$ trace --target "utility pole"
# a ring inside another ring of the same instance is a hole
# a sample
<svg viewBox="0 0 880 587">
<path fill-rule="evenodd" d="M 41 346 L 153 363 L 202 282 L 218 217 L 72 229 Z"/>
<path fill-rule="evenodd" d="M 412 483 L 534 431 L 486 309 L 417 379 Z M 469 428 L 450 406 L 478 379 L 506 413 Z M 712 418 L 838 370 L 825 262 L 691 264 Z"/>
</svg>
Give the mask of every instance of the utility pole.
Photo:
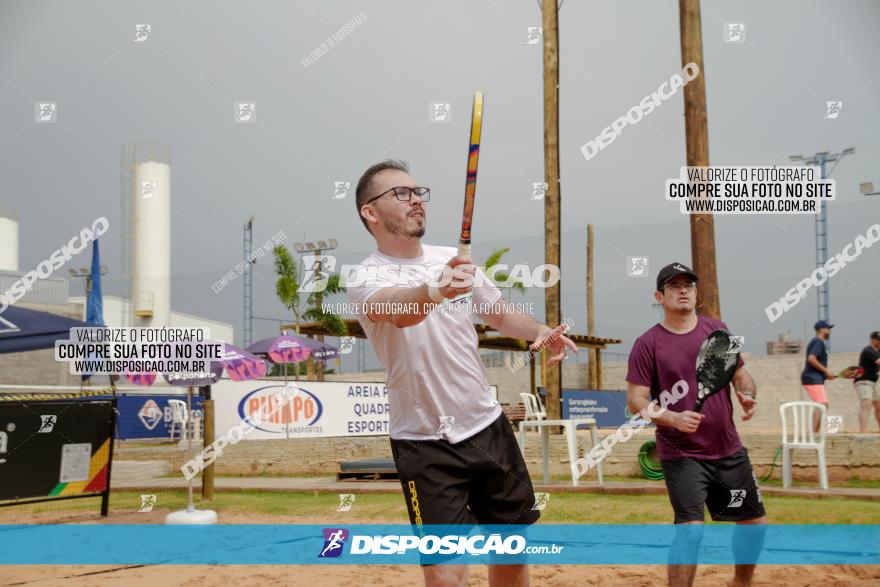
<svg viewBox="0 0 880 587">
<path fill-rule="evenodd" d="M 545 226 L 545 264 L 560 267 L 560 173 L 558 153 L 558 100 L 559 78 L 558 9 L 556 0 L 543 1 L 542 11 L 543 29 L 544 132 L 544 148 L 545 180 L 548 186 L 544 196 Z M 561 415 L 560 399 L 562 378 L 561 364 L 547 365 L 546 353 L 542 352 L 541 372 L 544 386 L 547 392 L 546 410 L 548 419 L 559 419 Z M 560 308 L 560 286 L 558 282 L 545 290 L 545 321 L 553 328 L 561 323 Z"/>
<path fill-rule="evenodd" d="M 693 62 L 699 67 L 699 75 L 684 86 L 684 106 L 686 133 L 687 166 L 709 166 L 707 115 L 701 31 L 701 17 L 699 0 L 679 0 L 682 67 Z M 717 281 L 713 214 L 689 214 L 691 237 L 692 267 L 699 279 L 697 310 L 700 314 L 719 319 L 721 315 Z"/>
</svg>

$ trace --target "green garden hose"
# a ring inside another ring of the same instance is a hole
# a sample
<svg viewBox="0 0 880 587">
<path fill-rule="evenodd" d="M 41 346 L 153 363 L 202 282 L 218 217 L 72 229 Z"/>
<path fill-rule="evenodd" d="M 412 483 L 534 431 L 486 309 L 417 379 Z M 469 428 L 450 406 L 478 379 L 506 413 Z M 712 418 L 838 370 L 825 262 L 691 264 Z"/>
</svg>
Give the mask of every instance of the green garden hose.
<svg viewBox="0 0 880 587">
<path fill-rule="evenodd" d="M 772 475 L 774 469 L 777 463 L 777 458 L 781 455 L 782 447 L 777 447 L 771 466 L 767 475 L 760 479 L 761 482 L 766 482 Z"/>
<path fill-rule="evenodd" d="M 638 455 L 638 462 L 642 473 L 644 477 L 650 480 L 660 480 L 664 479 L 664 475 L 660 461 L 656 457 L 656 441 L 651 440 L 645 443 L 640 447 Z"/>
</svg>

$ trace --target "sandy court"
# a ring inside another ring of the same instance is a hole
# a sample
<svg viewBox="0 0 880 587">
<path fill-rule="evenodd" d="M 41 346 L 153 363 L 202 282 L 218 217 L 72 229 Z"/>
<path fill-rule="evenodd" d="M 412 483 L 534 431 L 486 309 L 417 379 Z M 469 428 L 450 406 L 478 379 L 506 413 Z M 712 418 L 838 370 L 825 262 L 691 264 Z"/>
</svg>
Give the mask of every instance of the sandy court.
<svg viewBox="0 0 880 587">
<path fill-rule="evenodd" d="M 269 566 L 265 565 L 167 565 L 126 567 L 93 565 L 12 565 L 0 568 L 0 585 L 84 587 L 102 586 L 115 587 L 211 587 L 215 586 L 258 587 L 267 586 L 352 587 L 360 585 L 382 585 L 388 587 L 422 585 L 421 569 L 416 566 L 348 565 Z M 536 586 L 600 586 L 650 587 L 665 584 L 665 567 L 653 565 L 613 566 L 544 565 L 531 567 L 531 583 Z M 880 584 L 880 567 L 876 566 L 759 566 L 754 585 L 758 587 L 850 587 L 873 587 Z M 310 524 L 326 524 L 326 516 L 302 516 L 227 514 L 219 512 L 221 523 Z M 167 511 L 156 511 L 151 513 L 114 515 L 108 520 L 101 520 L 92 514 L 69 517 L 63 520 L 54 515 L 51 522 L 112 523 L 161 523 Z M 730 566 L 704 566 L 699 569 L 695 585 L 705 587 L 723 585 L 733 572 Z M 488 586 L 487 566 L 476 565 L 471 568 L 469 586 Z M 372 520 L 367 523 L 400 523 L 398 519 Z M 355 517 L 350 523 L 359 523 Z"/>
</svg>

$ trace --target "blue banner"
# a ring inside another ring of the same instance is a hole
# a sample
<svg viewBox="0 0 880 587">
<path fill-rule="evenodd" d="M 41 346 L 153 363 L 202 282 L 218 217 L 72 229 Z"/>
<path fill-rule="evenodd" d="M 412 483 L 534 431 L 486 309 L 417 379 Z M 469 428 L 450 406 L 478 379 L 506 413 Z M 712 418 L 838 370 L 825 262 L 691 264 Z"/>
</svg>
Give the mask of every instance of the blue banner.
<svg viewBox="0 0 880 587">
<path fill-rule="evenodd" d="M 599 428 L 617 428 L 629 421 L 632 415 L 627 408 L 626 391 L 600 390 L 582 390 L 562 389 L 562 410 L 563 418 L 591 417 L 595 419 Z"/>
<path fill-rule="evenodd" d="M 123 440 L 149 438 L 170 438 L 172 418 L 172 407 L 168 404 L 169 400 L 178 400 L 186 403 L 187 399 L 185 395 L 126 395 L 118 396 L 117 438 Z M 192 399 L 192 411 L 191 418 L 202 420 L 202 398 L 194 395 Z M 175 439 L 179 438 L 179 426 L 175 426 Z"/>
<path fill-rule="evenodd" d="M 611 565 L 634 564 L 819 564 L 880 565 L 880 525 L 584 525 L 484 526 L 424 526 L 419 529 L 409 525 L 223 525 L 201 526 L 64 524 L 60 525 L 0 525 L 0 564 L 89 564 L 112 565 L 155 564 L 407 564 L 438 563 L 497 564 L 592 564 Z"/>
</svg>

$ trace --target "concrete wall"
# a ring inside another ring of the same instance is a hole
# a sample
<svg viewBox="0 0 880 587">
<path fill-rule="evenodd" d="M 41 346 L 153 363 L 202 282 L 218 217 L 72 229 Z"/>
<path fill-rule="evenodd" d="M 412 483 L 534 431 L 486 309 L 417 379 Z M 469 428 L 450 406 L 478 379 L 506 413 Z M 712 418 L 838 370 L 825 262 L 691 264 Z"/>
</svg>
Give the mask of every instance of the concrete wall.
<svg viewBox="0 0 880 587">
<path fill-rule="evenodd" d="M 808 399 L 800 383 L 800 375 L 805 359 L 799 355 L 750 356 L 746 354 L 744 358 L 748 369 L 757 383 L 759 407 L 756 415 L 749 422 L 743 422 L 737 418 L 737 427 L 744 433 L 780 431 L 779 405 L 784 402 Z M 844 416 L 844 432 L 858 433 L 858 401 L 851 380 L 836 380 L 826 383 L 829 400 L 829 414 Z M 512 373 L 504 367 L 486 368 L 488 383 L 498 385 L 499 401 L 503 404 L 520 402 L 519 392 L 529 392 L 530 381 L 528 367 Z M 627 362 L 604 362 L 603 367 L 604 389 L 626 390 Z M 587 389 L 587 364 L 570 364 L 563 365 L 563 384 L 564 388 Z M 372 372 L 363 374 L 350 374 L 328 375 L 327 380 L 346 381 L 385 382 L 384 372 Z M 829 358 L 829 364 L 834 371 L 838 371 L 849 365 L 857 364 L 858 353 L 832 353 Z M 869 430 L 878 431 L 877 422 L 872 419 Z M 540 385 L 540 368 L 535 377 Z"/>
<path fill-rule="evenodd" d="M 351 438 L 327 438 L 304 440 L 245 440 L 236 445 L 227 446 L 215 465 L 217 474 L 256 474 L 267 473 L 283 475 L 312 473 L 321 474 L 335 474 L 340 461 L 382 458 L 391 458 L 390 445 L 387 437 L 355 437 Z M 826 442 L 826 455 L 829 479 L 839 481 L 855 477 L 875 480 L 880 479 L 880 435 L 828 435 Z M 641 475 L 636 457 L 642 444 L 654 438 L 653 430 L 644 430 L 628 442 L 616 445 L 603 463 L 604 475 L 637 476 Z M 756 473 L 760 478 L 768 472 L 780 441 L 775 435 L 743 434 L 742 439 L 749 452 Z M 566 445 L 562 436 L 551 436 L 550 451 L 550 475 L 568 475 L 570 471 Z M 815 452 L 799 451 L 794 454 L 793 478 L 804 480 L 817 480 Z M 526 461 L 533 479 L 540 480 L 542 465 L 539 435 L 530 433 L 527 437 Z M 589 435 L 581 431 L 579 438 L 582 449 L 590 450 Z M 781 478 L 781 455 L 773 474 L 773 478 Z M 595 471 L 585 474 L 584 480 L 595 479 Z M 600 438 L 612 432 L 602 431 Z M 126 459 L 125 453 L 121 452 L 119 458 Z"/>
</svg>

